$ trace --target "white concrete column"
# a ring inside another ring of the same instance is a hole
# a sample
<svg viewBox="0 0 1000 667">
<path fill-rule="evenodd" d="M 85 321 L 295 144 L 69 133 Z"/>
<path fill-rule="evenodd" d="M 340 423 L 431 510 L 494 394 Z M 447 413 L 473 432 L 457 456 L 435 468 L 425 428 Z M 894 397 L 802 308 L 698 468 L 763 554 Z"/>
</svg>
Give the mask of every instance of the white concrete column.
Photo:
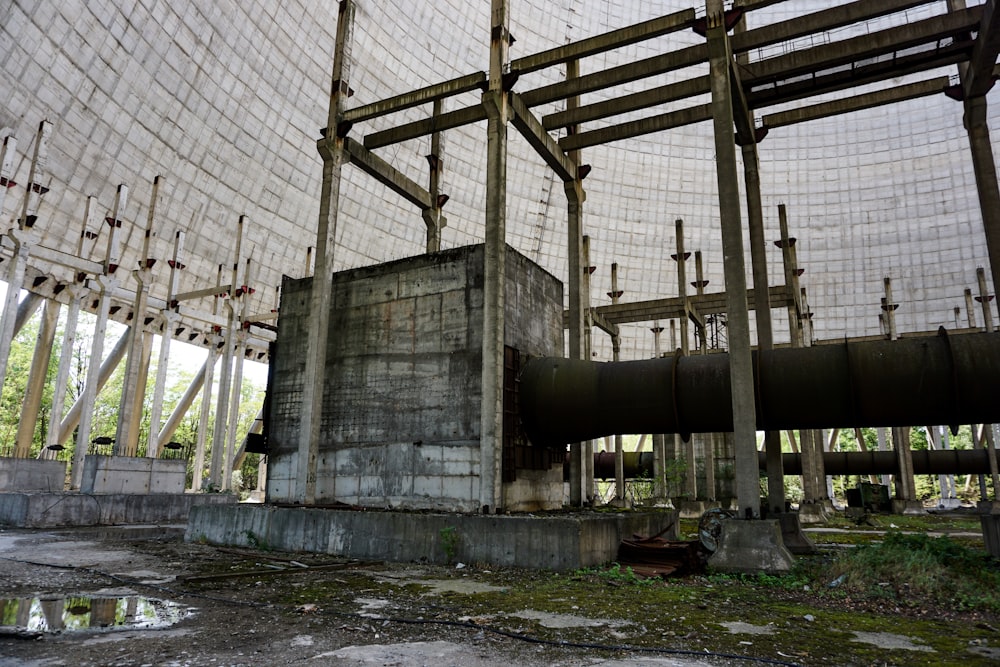
<svg viewBox="0 0 1000 667">
<path fill-rule="evenodd" d="M 120 282 L 114 275 L 120 262 L 119 240 L 121 223 L 120 216 L 124 215 L 128 194 L 128 187 L 123 184 L 118 186 L 115 203 L 111 215 L 107 220 L 110 230 L 104 265 L 104 274 L 96 277 L 95 281 L 98 294 L 97 320 L 95 326 L 90 356 L 91 362 L 87 370 L 84 388 L 80 401 L 80 417 L 72 467 L 71 488 L 78 490 L 82 482 L 83 468 L 83 461 L 90 443 L 93 411 L 97 395 L 101 366 L 98 360 L 102 359 L 112 295 Z"/>
<path fill-rule="evenodd" d="M 15 441 L 15 458 L 29 458 L 45 386 L 46 376 L 54 342 L 61 304 L 53 300 L 46 300 L 31 365 Z"/>
<path fill-rule="evenodd" d="M 36 242 L 36 235 L 32 230 L 41 198 L 48 189 L 42 185 L 45 175 L 45 169 L 47 162 L 47 148 L 52 126 L 48 121 L 42 121 L 36 134 L 35 145 L 21 214 L 17 227 L 7 233 L 14 247 L 6 272 L 7 289 L 0 321 L 0 391 L 4 384 L 17 315 L 19 295 L 23 286 L 25 272 L 32 245 Z M 6 151 L 3 160 L 8 159 Z"/>
<path fill-rule="evenodd" d="M 342 0 L 339 9 L 328 118 L 325 136 L 318 141 L 317 148 L 323 160 L 323 175 L 316 245 L 315 270 L 310 296 L 310 313 L 305 370 L 303 380 L 303 399 L 300 410 L 295 499 L 306 505 L 314 504 L 316 499 L 317 465 L 326 372 L 326 353 L 332 292 L 331 277 L 333 271 L 342 169 L 347 159 L 343 140 L 338 131 L 349 89 L 352 41 L 355 6 L 354 0 Z"/>
<path fill-rule="evenodd" d="M 167 294 L 167 308 L 160 312 L 161 328 L 160 345 L 156 377 L 154 383 L 154 389 L 150 413 L 150 421 L 147 442 L 147 456 L 154 458 L 159 456 L 162 448 L 159 435 L 169 358 L 170 346 L 179 316 L 173 303 L 178 290 L 180 269 L 182 270 L 184 231 L 176 231 L 173 255 L 169 262 L 170 270 Z"/>
</svg>

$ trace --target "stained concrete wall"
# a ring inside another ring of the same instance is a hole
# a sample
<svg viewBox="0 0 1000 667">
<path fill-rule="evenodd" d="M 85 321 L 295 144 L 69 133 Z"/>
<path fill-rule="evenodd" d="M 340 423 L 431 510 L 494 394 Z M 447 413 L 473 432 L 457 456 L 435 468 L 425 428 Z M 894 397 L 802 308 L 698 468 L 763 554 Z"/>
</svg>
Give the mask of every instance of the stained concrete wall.
<svg viewBox="0 0 1000 667">
<path fill-rule="evenodd" d="M 334 274 L 321 441 L 317 467 L 316 502 L 340 502 L 364 506 L 475 511 L 479 506 L 481 377 L 484 253 L 480 244 Z M 267 490 L 269 503 L 294 500 L 296 465 L 311 279 L 284 280 L 276 352 L 271 362 L 272 382 L 269 428 L 270 455 Z M 507 248 L 507 322 L 504 341 L 524 354 L 561 354 L 562 342 L 562 284 L 535 264 Z M 550 505 L 556 484 L 561 505 L 561 470 L 552 469 L 541 493 Z M 511 495 L 522 500 L 524 488 Z"/>
<path fill-rule="evenodd" d="M 503 566 L 565 570 L 602 564 L 616 559 L 621 540 L 636 534 L 649 536 L 661 533 L 668 539 L 677 539 L 676 515 L 673 511 L 611 514 L 563 514 L 548 516 L 495 516 L 397 512 L 367 512 L 305 508 L 279 508 L 257 505 L 240 504 L 226 507 L 204 506 L 192 508 L 185 537 L 186 541 L 205 541 L 215 544 L 247 546 L 251 540 L 279 550 L 327 553 L 366 560 L 417 561 L 440 563 L 452 561 L 488 563 Z"/>
<path fill-rule="evenodd" d="M 235 505 L 236 497 L 229 494 L 90 494 L 74 493 L 0 493 L 0 526 L 11 527 L 42 528 L 48 527 L 185 522 L 193 506 L 201 505 Z"/>
<path fill-rule="evenodd" d="M 0 460 L 0 492 L 28 492 L 39 491 L 54 492 L 63 490 L 66 477 L 66 462 L 54 460 L 22 459 L 3 456 Z"/>
<path fill-rule="evenodd" d="M 187 461 L 182 460 L 116 456 L 89 455 L 85 457 L 81 493 L 108 494 L 145 494 L 184 493 Z"/>
</svg>

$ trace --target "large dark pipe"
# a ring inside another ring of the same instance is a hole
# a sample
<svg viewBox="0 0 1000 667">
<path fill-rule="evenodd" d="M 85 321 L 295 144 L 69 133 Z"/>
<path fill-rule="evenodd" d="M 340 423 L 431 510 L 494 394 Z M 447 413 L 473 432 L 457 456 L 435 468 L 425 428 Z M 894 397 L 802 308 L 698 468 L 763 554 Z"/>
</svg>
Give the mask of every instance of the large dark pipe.
<svg viewBox="0 0 1000 667">
<path fill-rule="evenodd" d="M 828 427 L 895 426 L 1000 422 L 1000 401 L 996 397 L 1000 382 L 1000 333 L 981 333 L 950 336 L 942 329 L 938 336 L 886 341 L 871 341 L 780 349 L 754 354 L 754 369 L 757 430 L 811 429 Z M 534 358 L 524 365 L 520 383 L 520 412 L 526 435 L 535 445 L 557 445 L 617 434 L 719 432 L 733 431 L 728 354 L 710 354 L 626 362 L 604 363 L 556 358 Z"/>
<path fill-rule="evenodd" d="M 970 450 L 920 450 L 912 451 L 914 474 L 988 474 L 990 470 L 986 449 Z M 823 452 L 824 472 L 830 475 L 898 474 L 897 454 L 893 451 L 871 451 L 867 452 Z M 653 473 L 653 452 L 624 452 L 625 477 L 629 479 L 651 478 Z M 599 479 L 615 479 L 614 452 L 596 452 L 594 456 L 594 476 Z M 784 475 L 801 475 L 801 454 L 785 453 L 782 458 Z M 764 452 L 758 452 L 759 470 L 766 471 L 766 457 Z"/>
</svg>

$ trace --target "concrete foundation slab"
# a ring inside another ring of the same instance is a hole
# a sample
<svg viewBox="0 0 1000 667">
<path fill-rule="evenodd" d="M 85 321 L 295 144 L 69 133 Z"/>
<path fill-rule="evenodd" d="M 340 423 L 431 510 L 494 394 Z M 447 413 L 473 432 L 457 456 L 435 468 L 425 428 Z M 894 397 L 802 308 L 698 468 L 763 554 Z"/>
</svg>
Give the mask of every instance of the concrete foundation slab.
<svg viewBox="0 0 1000 667">
<path fill-rule="evenodd" d="M 58 492 L 64 489 L 66 474 L 66 463 L 61 461 L 0 457 L 0 492 Z"/>
<path fill-rule="evenodd" d="M 731 520 L 722 522 L 719 546 L 708 562 L 709 568 L 721 572 L 735 572 L 756 573 L 760 572 L 777 573 L 789 571 L 793 564 L 793 557 L 783 544 L 779 520 Z"/>
<path fill-rule="evenodd" d="M 208 505 L 191 508 L 185 540 L 246 547 L 251 541 L 281 550 L 326 553 L 367 560 L 412 561 L 439 563 L 461 562 L 556 570 L 570 570 L 614 561 L 622 538 L 636 534 L 653 536 L 672 524 L 663 537 L 677 540 L 676 513 L 671 511 L 632 513 L 571 514 L 540 516 L 516 515 L 477 515 L 383 511 L 365 511 L 241 504 L 228 506 Z"/>
<path fill-rule="evenodd" d="M 187 519 L 192 507 L 203 505 L 235 505 L 237 497 L 227 494 L 99 494 L 61 492 L 57 493 L 0 493 L 0 526 L 22 528 L 37 528 L 183 522 Z"/>
</svg>

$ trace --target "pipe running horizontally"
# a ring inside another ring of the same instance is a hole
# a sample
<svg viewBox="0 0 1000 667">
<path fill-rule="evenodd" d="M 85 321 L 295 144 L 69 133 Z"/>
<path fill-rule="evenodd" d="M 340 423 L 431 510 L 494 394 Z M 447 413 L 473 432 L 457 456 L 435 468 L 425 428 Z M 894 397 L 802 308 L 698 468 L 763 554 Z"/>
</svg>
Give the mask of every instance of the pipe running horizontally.
<svg viewBox="0 0 1000 667">
<path fill-rule="evenodd" d="M 757 431 L 846 427 L 906 426 L 928 423 L 951 425 L 1000 422 L 1000 404 L 995 395 L 1000 383 L 1000 333 L 978 333 L 949 336 L 942 327 L 937 336 L 776 349 L 754 354 L 753 365 Z M 558 358 L 533 358 L 524 365 L 520 378 L 520 413 L 524 430 L 531 443 L 540 446 L 557 446 L 616 434 L 722 432 L 733 431 L 728 354 L 677 356 L 668 358 L 606 363 Z"/>
</svg>

